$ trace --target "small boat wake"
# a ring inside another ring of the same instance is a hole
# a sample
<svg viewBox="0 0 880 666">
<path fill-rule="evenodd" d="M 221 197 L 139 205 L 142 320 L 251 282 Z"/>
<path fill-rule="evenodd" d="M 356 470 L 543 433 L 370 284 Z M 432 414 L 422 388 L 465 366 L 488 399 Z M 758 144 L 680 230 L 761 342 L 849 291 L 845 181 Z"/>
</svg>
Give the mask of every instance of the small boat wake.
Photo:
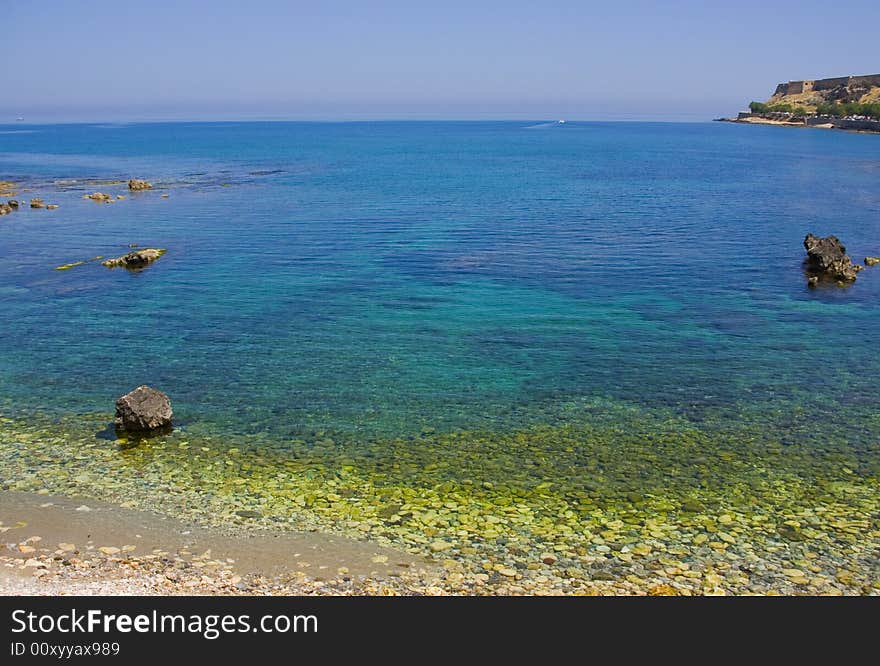
<svg viewBox="0 0 880 666">
<path fill-rule="evenodd" d="M 567 123 L 564 119 L 561 119 L 556 121 L 550 122 L 541 123 L 530 126 L 525 127 L 524 129 L 541 129 L 545 128 L 558 127 Z"/>
</svg>

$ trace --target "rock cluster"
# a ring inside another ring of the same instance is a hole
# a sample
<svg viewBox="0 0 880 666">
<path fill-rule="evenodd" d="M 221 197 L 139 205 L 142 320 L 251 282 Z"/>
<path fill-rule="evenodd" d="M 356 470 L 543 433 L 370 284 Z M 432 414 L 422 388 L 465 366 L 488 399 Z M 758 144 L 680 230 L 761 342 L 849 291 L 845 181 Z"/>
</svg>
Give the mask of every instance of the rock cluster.
<svg viewBox="0 0 880 666">
<path fill-rule="evenodd" d="M 39 198 L 32 198 L 30 201 L 30 207 L 33 209 L 37 209 L 44 208 L 45 206 L 43 199 Z"/>
<path fill-rule="evenodd" d="M 850 257 L 845 253 L 846 248 L 835 235 L 821 238 L 809 233 L 804 240 L 804 246 L 807 252 L 806 267 L 808 275 L 808 281 L 811 286 L 816 285 L 821 278 L 833 279 L 839 283 L 854 282 L 858 273 L 863 267 L 853 263 Z"/>
<path fill-rule="evenodd" d="M 98 192 L 94 192 L 94 193 L 82 196 L 84 199 L 88 199 L 99 202 L 108 202 L 112 199 L 111 195 L 104 193 Z"/>
<path fill-rule="evenodd" d="M 10 213 L 14 210 L 14 207 L 7 203 L 0 203 L 0 216 L 6 215 Z"/>
<path fill-rule="evenodd" d="M 152 184 L 146 180 L 133 178 L 128 181 L 128 186 L 130 190 L 135 191 L 150 189 L 152 188 Z"/>
<path fill-rule="evenodd" d="M 163 255 L 166 251 L 165 249 L 153 248 L 145 248 L 132 251 L 123 256 L 103 261 L 102 265 L 108 268 L 123 267 L 131 269 L 140 269 L 145 267 Z"/>
<path fill-rule="evenodd" d="M 865 265 L 868 266 L 873 266 L 879 264 L 880 264 L 880 257 L 866 257 L 864 260 Z"/>
<path fill-rule="evenodd" d="M 167 395 L 162 392 L 145 385 L 141 385 L 129 393 L 119 398 L 116 402 L 116 413 L 114 423 L 117 429 L 135 433 L 144 433 L 169 428 L 172 423 L 173 414 L 170 401 Z"/>
</svg>

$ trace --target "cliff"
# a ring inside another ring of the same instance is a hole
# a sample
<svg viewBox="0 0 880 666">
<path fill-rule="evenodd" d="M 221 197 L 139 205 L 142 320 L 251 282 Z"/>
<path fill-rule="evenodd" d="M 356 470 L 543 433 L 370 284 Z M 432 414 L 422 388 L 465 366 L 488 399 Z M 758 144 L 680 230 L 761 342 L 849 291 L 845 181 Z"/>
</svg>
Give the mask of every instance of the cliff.
<svg viewBox="0 0 880 666">
<path fill-rule="evenodd" d="M 880 74 L 842 77 L 824 79 L 791 81 L 778 84 L 772 96 L 765 102 L 752 101 L 749 105 L 750 112 L 740 113 L 737 118 L 719 118 L 719 120 L 755 124 L 766 124 L 808 127 L 832 128 L 875 133 L 880 132 Z"/>
<path fill-rule="evenodd" d="M 823 112 L 830 104 L 873 104 L 880 103 L 880 73 L 875 75 L 853 76 L 814 80 L 791 81 L 786 83 L 780 83 L 773 94 L 765 104 L 769 107 L 776 107 L 789 104 L 793 112 L 801 112 L 804 116 Z"/>
</svg>

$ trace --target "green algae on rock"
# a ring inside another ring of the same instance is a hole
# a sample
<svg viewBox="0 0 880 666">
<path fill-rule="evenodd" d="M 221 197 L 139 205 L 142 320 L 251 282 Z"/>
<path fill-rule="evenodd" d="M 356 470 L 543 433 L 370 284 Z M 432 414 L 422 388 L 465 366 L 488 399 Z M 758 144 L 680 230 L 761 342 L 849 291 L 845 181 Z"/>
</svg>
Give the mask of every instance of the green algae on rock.
<svg viewBox="0 0 880 666">
<path fill-rule="evenodd" d="M 61 265 L 57 266 L 54 270 L 61 271 L 69 270 L 73 268 L 102 260 L 105 257 L 102 255 L 98 255 L 87 260 L 83 260 Z"/>
<path fill-rule="evenodd" d="M 128 269 L 137 270 L 144 268 L 158 259 L 168 251 L 166 249 L 152 248 L 143 248 L 128 253 L 120 257 L 106 260 L 102 262 L 102 265 L 108 268 L 123 267 Z"/>
</svg>

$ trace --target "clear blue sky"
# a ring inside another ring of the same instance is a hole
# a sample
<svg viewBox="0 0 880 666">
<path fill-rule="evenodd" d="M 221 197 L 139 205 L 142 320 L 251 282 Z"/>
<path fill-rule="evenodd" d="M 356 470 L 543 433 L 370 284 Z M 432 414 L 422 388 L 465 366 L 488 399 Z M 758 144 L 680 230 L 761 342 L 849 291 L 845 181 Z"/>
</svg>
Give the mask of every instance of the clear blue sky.
<svg viewBox="0 0 880 666">
<path fill-rule="evenodd" d="M 0 123 L 20 113 L 30 121 L 57 120 L 275 118 L 308 119 L 437 118 L 703 119 L 740 110 L 752 99 L 766 99 L 778 81 L 880 72 L 880 1 L 694 0 L 647 1 L 421 1 L 317 0 L 310 1 L 152 0 L 148 2 L 0 0 L 3 32 L 0 42 Z"/>
</svg>

